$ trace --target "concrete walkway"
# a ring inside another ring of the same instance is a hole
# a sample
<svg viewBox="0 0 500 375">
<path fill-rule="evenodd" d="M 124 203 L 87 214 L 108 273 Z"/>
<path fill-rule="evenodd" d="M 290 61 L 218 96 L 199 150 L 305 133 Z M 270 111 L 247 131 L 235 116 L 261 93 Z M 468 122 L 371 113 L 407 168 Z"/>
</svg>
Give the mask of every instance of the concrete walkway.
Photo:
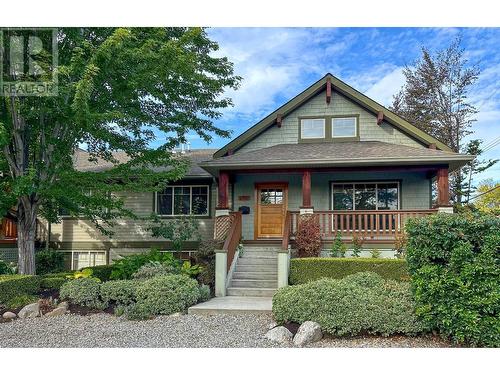
<svg viewBox="0 0 500 375">
<path fill-rule="evenodd" d="M 193 306 L 188 309 L 188 314 L 208 315 L 219 314 L 233 314 L 270 313 L 272 310 L 272 297 L 254 297 L 232 296 L 228 296 L 224 297 L 217 297 L 205 302 Z"/>
</svg>

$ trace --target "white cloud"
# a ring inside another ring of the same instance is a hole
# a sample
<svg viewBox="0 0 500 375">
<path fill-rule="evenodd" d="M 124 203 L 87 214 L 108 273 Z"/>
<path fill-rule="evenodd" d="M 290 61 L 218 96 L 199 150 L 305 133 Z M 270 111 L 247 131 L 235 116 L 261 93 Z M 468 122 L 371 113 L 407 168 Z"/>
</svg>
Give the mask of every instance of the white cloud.
<svg viewBox="0 0 500 375">
<path fill-rule="evenodd" d="M 371 98 L 387 107 L 392 103 L 393 96 L 399 91 L 401 87 L 405 82 L 405 78 L 403 74 L 403 67 L 398 67 L 393 70 L 384 76 L 378 81 L 372 85 L 369 89 L 365 91 L 365 95 Z"/>
</svg>

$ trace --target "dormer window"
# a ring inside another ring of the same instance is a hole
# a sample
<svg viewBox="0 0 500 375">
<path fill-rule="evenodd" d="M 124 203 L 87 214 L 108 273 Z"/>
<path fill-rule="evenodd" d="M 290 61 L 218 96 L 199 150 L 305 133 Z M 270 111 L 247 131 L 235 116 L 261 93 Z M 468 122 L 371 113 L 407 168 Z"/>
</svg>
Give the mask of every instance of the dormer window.
<svg viewBox="0 0 500 375">
<path fill-rule="evenodd" d="M 319 118 L 317 119 L 301 119 L 301 139 L 325 139 L 325 118 Z"/>
<path fill-rule="evenodd" d="M 333 117 L 332 120 L 332 138 L 352 138 L 357 137 L 357 117 Z"/>
</svg>

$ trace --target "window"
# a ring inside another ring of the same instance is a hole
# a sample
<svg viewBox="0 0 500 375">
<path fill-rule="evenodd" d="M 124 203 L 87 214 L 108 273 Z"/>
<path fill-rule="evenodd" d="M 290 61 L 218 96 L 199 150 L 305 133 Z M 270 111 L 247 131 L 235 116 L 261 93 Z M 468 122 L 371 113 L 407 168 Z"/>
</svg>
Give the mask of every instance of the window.
<svg viewBox="0 0 500 375">
<path fill-rule="evenodd" d="M 261 198 L 261 204 L 265 205 L 272 204 L 282 204 L 283 202 L 283 189 L 276 189 L 272 188 L 270 189 L 262 189 L 260 190 Z"/>
<path fill-rule="evenodd" d="M 195 185 L 191 186 L 168 186 L 164 191 L 156 193 L 156 212 L 160 215 L 170 216 L 183 215 L 208 215 L 209 205 L 209 186 L 204 186 Z"/>
<path fill-rule="evenodd" d="M 107 265 L 106 256 L 106 251 L 73 251 L 71 254 L 72 258 L 71 265 L 71 270 L 78 270 L 84 267 L 91 267 L 101 265 Z"/>
<path fill-rule="evenodd" d="M 399 183 L 395 182 L 385 182 L 383 183 L 350 183 L 332 184 L 332 210 L 397 210 L 399 207 Z"/>
<path fill-rule="evenodd" d="M 301 119 L 301 138 L 306 139 L 325 138 L 325 119 Z"/>
<path fill-rule="evenodd" d="M 347 117 L 345 118 L 332 118 L 332 138 L 353 137 L 357 136 L 357 117 Z"/>
</svg>

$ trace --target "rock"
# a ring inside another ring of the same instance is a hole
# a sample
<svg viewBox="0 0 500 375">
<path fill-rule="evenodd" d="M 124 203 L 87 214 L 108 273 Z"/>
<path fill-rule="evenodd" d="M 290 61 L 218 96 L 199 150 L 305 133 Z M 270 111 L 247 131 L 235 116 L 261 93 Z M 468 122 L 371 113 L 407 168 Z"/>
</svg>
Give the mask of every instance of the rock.
<svg viewBox="0 0 500 375">
<path fill-rule="evenodd" d="M 286 344 L 291 343 L 293 336 L 291 332 L 286 328 L 282 326 L 278 326 L 270 330 L 266 333 L 265 338 L 271 341 L 279 343 Z"/>
<path fill-rule="evenodd" d="M 270 330 L 278 326 L 278 323 L 276 321 L 272 320 L 269 324 L 268 326 L 268 330 Z"/>
<path fill-rule="evenodd" d="M 48 317 L 64 315 L 67 311 L 67 308 L 63 306 L 59 307 L 58 307 L 44 315 L 44 316 Z"/>
<path fill-rule="evenodd" d="M 170 314 L 169 317 L 179 317 L 183 315 L 184 314 L 179 313 L 181 312 L 175 312 L 177 313 Z"/>
<path fill-rule="evenodd" d="M 3 313 L 2 317 L 5 319 L 14 319 L 18 316 L 15 313 L 8 311 L 4 313 Z"/>
<path fill-rule="evenodd" d="M 37 302 L 24 306 L 18 314 L 18 317 L 22 319 L 28 318 L 32 318 L 40 316 L 40 313 L 39 302 Z"/>
<path fill-rule="evenodd" d="M 318 341 L 322 339 L 323 335 L 320 325 L 318 323 L 311 321 L 307 321 L 302 323 L 297 332 L 293 340 L 294 344 L 298 346 L 302 346 Z"/>
<path fill-rule="evenodd" d="M 66 301 L 64 301 L 60 303 L 56 306 L 59 308 L 59 307 L 63 307 L 67 310 L 69 307 L 69 303 Z"/>
</svg>

